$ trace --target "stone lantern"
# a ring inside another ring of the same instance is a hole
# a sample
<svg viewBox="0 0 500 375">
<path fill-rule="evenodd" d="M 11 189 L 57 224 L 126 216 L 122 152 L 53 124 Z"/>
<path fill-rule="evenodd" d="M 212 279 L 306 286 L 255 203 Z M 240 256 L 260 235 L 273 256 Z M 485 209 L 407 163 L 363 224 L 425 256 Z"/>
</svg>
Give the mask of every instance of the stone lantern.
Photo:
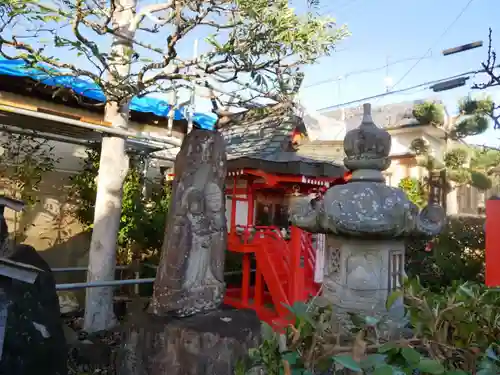
<svg viewBox="0 0 500 375">
<path fill-rule="evenodd" d="M 348 183 L 331 187 L 325 194 L 322 201 L 312 206 L 307 199 L 297 200 L 291 210 L 291 220 L 294 225 L 313 233 L 326 233 L 328 237 L 334 237 L 340 245 L 338 249 L 328 249 L 327 259 L 337 263 L 330 271 L 326 270 L 323 285 L 323 296 L 331 301 L 339 315 L 340 321 L 346 323 L 347 312 L 355 312 L 373 316 L 385 316 L 396 322 L 403 317 L 402 301 L 397 301 L 388 312 L 386 308 L 386 301 L 389 294 L 400 286 L 404 275 L 405 253 L 404 239 L 409 236 L 434 237 L 440 233 L 445 223 L 445 211 L 435 202 L 431 202 L 421 211 L 412 203 L 401 189 L 386 185 L 382 172 L 390 166 L 391 136 L 387 131 L 378 127 L 373 123 L 370 104 L 364 104 L 364 113 L 361 125 L 347 133 L 344 140 L 345 159 L 344 164 L 352 173 L 352 178 Z"/>
</svg>

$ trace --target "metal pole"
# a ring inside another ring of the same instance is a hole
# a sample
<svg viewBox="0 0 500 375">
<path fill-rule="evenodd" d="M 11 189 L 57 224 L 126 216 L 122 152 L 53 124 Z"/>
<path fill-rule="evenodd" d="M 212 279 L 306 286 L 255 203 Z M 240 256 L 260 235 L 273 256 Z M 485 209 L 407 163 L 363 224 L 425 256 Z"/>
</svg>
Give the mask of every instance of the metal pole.
<svg viewBox="0 0 500 375">
<path fill-rule="evenodd" d="M 49 135 L 44 133 L 40 133 L 34 130 L 30 129 L 17 129 L 13 126 L 4 125 L 0 125 L 0 130 L 2 130 L 9 133 L 30 136 L 38 138 L 46 139 L 50 141 L 54 141 L 90 147 L 94 144 L 94 141 L 86 140 L 79 140 L 72 138 L 64 136 L 56 135 Z"/>
<path fill-rule="evenodd" d="M 18 129 L 14 126 L 4 125 L 0 125 L 0 131 L 4 130 L 3 131 L 15 134 L 31 136 L 38 138 L 46 139 L 52 141 L 60 142 L 88 147 L 94 146 L 100 143 L 101 140 L 89 141 L 91 140 L 81 140 L 65 136 L 54 135 L 36 131 L 31 129 L 24 129 L 20 128 Z M 127 143 L 134 145 L 134 144 L 154 147 L 156 144 L 152 144 L 148 142 L 143 142 L 143 141 L 127 139 Z M 170 161 L 175 161 L 175 157 L 167 157 L 158 155 L 154 155 L 150 157 L 152 159 Z M 158 150 L 151 151 L 151 153 L 163 151 L 162 147 L 166 146 L 157 144 L 158 149 Z"/>
<path fill-rule="evenodd" d="M 153 283 L 155 280 L 155 278 L 147 278 L 143 279 L 139 279 L 117 280 L 101 281 L 87 282 L 74 283 L 58 284 L 56 286 L 56 290 L 64 290 L 79 289 L 88 288 L 116 286 L 127 285 L 144 284 Z"/>
<path fill-rule="evenodd" d="M 182 142 L 180 139 L 172 137 L 161 138 L 144 135 L 134 134 L 128 131 L 122 129 L 92 124 L 77 120 L 70 119 L 59 116 L 27 110 L 5 105 L 0 105 L 0 111 L 3 111 L 28 116 L 51 121 L 62 123 L 103 133 L 110 134 L 121 137 L 132 138 L 139 140 L 153 141 L 165 144 L 169 144 L 175 146 L 180 146 Z"/>
<path fill-rule="evenodd" d="M 61 268 L 51 268 L 51 271 L 54 272 L 72 272 L 85 271 L 85 273 L 88 269 L 88 267 L 63 267 Z M 131 266 L 126 266 L 120 265 L 122 266 L 116 266 L 116 270 L 124 270 L 129 268 Z"/>
</svg>

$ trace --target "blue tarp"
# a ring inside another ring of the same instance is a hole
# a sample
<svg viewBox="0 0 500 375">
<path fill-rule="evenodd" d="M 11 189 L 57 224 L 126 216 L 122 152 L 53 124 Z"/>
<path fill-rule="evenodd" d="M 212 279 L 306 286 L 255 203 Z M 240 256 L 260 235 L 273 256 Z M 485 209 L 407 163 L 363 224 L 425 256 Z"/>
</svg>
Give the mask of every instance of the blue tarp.
<svg viewBox="0 0 500 375">
<path fill-rule="evenodd" d="M 0 58 L 0 75 L 4 75 L 22 77 L 28 77 L 50 86 L 71 88 L 75 93 L 100 102 L 105 102 L 105 95 L 97 84 L 85 79 L 76 77 L 60 76 L 56 75 L 52 76 L 43 71 L 34 68 L 30 68 L 21 60 L 9 60 Z M 161 117 L 167 117 L 171 107 L 166 101 L 158 98 L 144 96 L 140 98 L 134 97 L 131 102 L 130 107 L 131 110 L 139 112 L 151 113 Z M 212 130 L 216 121 L 216 115 L 196 112 L 193 115 L 193 121 L 197 123 L 201 128 Z M 187 115 L 185 110 L 181 109 L 174 112 L 174 120 L 179 120 L 186 119 Z M 48 71 L 53 71 L 57 74 L 57 70 L 48 67 L 44 69 Z"/>
</svg>

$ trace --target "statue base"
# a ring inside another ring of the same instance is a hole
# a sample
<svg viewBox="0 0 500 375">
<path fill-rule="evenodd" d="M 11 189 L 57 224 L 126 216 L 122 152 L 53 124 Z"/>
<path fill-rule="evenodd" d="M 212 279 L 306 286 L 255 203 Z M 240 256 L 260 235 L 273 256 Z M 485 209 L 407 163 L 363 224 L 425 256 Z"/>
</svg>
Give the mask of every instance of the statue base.
<svg viewBox="0 0 500 375">
<path fill-rule="evenodd" d="M 116 361 L 116 375 L 233 375 L 238 361 L 247 359 L 249 349 L 257 347 L 260 341 L 261 323 L 254 311 L 248 310 L 220 309 L 186 318 L 157 317 L 143 311 L 136 313 L 127 320 L 122 336 L 122 345 L 117 354 Z"/>
<path fill-rule="evenodd" d="M 157 297 L 156 304 L 151 304 L 148 310 L 150 314 L 161 316 L 188 317 L 198 313 L 202 313 L 218 309 L 223 302 L 225 287 L 225 283 L 216 283 L 218 284 L 205 285 L 177 292 L 172 295 L 166 295 L 164 301 L 162 296 Z"/>
</svg>

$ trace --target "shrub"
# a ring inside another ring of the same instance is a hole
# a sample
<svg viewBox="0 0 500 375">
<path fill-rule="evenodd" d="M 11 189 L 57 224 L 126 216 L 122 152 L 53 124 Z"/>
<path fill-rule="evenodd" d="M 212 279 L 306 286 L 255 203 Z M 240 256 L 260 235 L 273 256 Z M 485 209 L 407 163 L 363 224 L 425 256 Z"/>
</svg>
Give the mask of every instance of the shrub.
<svg viewBox="0 0 500 375">
<path fill-rule="evenodd" d="M 467 375 L 471 374 L 496 375 L 500 372 L 500 328 L 498 324 L 500 317 L 500 291 L 489 289 L 479 285 L 456 283 L 442 292 L 435 293 L 421 286 L 418 279 L 407 280 L 402 289 L 395 292 L 388 299 L 388 306 L 401 295 L 410 320 L 411 337 L 387 340 L 381 334 L 385 319 L 351 313 L 353 328 L 340 337 L 332 326 L 335 319 L 329 303 L 319 298 L 309 304 L 297 303 L 290 309 L 294 322 L 286 328 L 285 341 L 280 344 L 280 337 L 268 328 L 260 346 L 250 352 L 251 363 L 247 366 L 239 366 L 236 375 L 245 374 L 249 366 L 255 374 L 256 367 L 261 367 L 267 375 L 317 375 L 341 373 L 342 368 L 360 374 L 391 375 L 396 374 Z"/>
<path fill-rule="evenodd" d="M 443 232 L 432 243 L 432 252 L 424 251 L 428 241 L 413 239 L 407 241 L 406 262 L 406 269 L 409 277 L 419 276 L 423 285 L 435 290 L 450 286 L 455 281 L 465 281 L 484 282 L 484 253 L 485 249 L 484 226 L 485 218 L 480 216 L 456 216 L 448 218 L 448 222 Z"/>
<path fill-rule="evenodd" d="M 419 207 L 423 207 L 426 203 L 425 194 L 422 184 L 415 178 L 411 178 L 407 177 L 402 179 L 401 179 L 398 185 L 399 188 L 404 191 L 410 201 Z"/>
<path fill-rule="evenodd" d="M 441 104 L 430 102 L 426 102 L 419 104 L 415 105 L 413 109 L 413 115 L 418 122 L 423 125 L 431 125 L 440 126 L 444 124 L 445 118 L 445 113 L 444 108 Z"/>
<path fill-rule="evenodd" d="M 170 198 L 170 190 L 169 186 L 156 183 L 151 184 L 152 190 L 148 197 L 143 197 L 142 191 L 145 182 L 141 174 L 141 159 L 132 159 L 130 168 L 124 184 L 122 203 L 122 213 L 118 237 L 118 263 L 127 264 L 131 262 L 133 258 L 142 258 L 152 256 L 160 251 L 163 241 L 165 224 Z M 75 196 L 77 204 L 75 215 L 79 221 L 90 229 L 92 228 L 94 215 L 94 207 L 96 195 L 96 179 L 99 167 L 99 151 L 88 149 L 84 167 L 80 173 L 72 177 L 72 191 Z"/>
</svg>

